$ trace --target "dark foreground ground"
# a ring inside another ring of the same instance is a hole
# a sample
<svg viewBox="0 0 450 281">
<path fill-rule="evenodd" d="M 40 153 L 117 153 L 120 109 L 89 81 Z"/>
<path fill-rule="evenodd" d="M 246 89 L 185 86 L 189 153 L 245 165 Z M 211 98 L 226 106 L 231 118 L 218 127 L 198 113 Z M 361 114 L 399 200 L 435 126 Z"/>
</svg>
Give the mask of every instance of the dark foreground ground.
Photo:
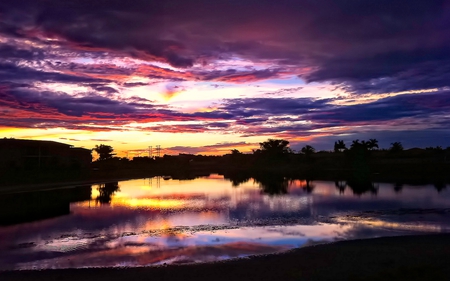
<svg viewBox="0 0 450 281">
<path fill-rule="evenodd" d="M 185 265 L 175 265 L 156 267 L 117 269 L 106 268 L 32 271 L 0 272 L 0 280 L 4 281 L 13 280 L 70 280 L 78 281 L 99 280 L 123 280 L 127 281 L 136 280 L 228 280 L 259 280 L 406 280 L 450 280 L 450 234 L 444 235 L 433 235 L 381 238 L 366 240 L 346 241 L 303 248 L 284 253 L 243 259 L 239 259 L 216 263 Z"/>
</svg>

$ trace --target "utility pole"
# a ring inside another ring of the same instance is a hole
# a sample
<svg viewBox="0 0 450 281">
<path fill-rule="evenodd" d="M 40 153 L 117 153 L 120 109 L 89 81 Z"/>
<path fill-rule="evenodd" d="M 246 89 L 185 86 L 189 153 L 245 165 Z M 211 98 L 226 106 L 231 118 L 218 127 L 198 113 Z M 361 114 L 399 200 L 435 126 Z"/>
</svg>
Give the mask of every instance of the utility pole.
<svg viewBox="0 0 450 281">
<path fill-rule="evenodd" d="M 161 149 L 160 145 L 157 145 L 156 148 L 157 157 L 160 157 L 160 153 Z"/>
<path fill-rule="evenodd" d="M 152 146 L 147 147 L 149 148 L 148 152 L 149 154 L 149 158 L 152 158 L 153 157 L 153 153 Z"/>
</svg>

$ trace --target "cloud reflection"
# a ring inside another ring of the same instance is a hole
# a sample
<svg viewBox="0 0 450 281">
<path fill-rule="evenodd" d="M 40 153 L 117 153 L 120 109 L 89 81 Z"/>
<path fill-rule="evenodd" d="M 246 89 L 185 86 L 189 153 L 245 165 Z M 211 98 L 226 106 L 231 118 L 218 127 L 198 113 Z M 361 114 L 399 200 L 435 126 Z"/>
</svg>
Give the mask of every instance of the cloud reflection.
<svg viewBox="0 0 450 281">
<path fill-rule="evenodd" d="M 442 189 L 439 193 L 432 184 L 416 186 L 403 184 L 400 194 L 393 183 L 377 183 L 377 193 L 362 192 L 356 197 L 352 186 L 345 182 L 311 181 L 281 178 L 273 182 L 264 178 L 237 179 L 238 185 L 217 175 L 209 177 L 186 181 L 173 180 L 161 181 L 159 185 L 148 179 L 124 181 L 107 185 L 93 186 L 90 200 L 70 204 L 70 214 L 48 219 L 0 227 L 0 262 L 2 269 L 18 266 L 71 266 L 65 258 L 71 258 L 73 266 L 96 266 L 95 260 L 99 259 L 98 264 L 132 265 L 165 262 L 205 261 L 282 249 L 277 247 L 298 247 L 310 241 L 328 241 L 336 239 L 361 238 L 389 235 L 449 231 L 450 190 Z M 103 196 L 101 189 L 111 185 L 108 196 Z M 277 190 L 279 185 L 284 192 L 265 193 L 264 190 Z M 97 201 L 99 197 L 105 199 L 103 205 Z M 110 255 L 102 261 L 103 255 Z M 80 265 L 84 259 L 87 265 Z"/>
</svg>

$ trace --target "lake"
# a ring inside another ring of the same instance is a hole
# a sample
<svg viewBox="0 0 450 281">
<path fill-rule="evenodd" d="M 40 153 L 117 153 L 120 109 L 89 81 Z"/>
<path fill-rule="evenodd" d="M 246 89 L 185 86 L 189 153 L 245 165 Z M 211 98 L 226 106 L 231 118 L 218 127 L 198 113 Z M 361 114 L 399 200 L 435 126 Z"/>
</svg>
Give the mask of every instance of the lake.
<svg viewBox="0 0 450 281">
<path fill-rule="evenodd" d="M 226 179 L 219 174 L 188 180 L 180 180 L 158 177 L 50 190 L 0 195 L 0 270 L 99 267 L 132 267 L 180 263 L 207 262 L 260 254 L 280 252 L 299 247 L 340 240 L 402 235 L 448 232 L 450 228 L 450 191 L 445 184 L 428 184 L 412 185 L 397 183 L 371 183 L 360 186 L 347 182 L 291 180 L 280 177 L 260 179 L 242 178 Z"/>
</svg>

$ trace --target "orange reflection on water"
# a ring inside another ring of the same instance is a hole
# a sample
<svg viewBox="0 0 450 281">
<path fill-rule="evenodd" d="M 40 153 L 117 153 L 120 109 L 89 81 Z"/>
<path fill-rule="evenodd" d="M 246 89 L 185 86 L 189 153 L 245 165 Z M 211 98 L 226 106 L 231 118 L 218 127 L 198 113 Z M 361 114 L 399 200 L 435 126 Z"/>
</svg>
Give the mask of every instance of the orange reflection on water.
<svg viewBox="0 0 450 281">
<path fill-rule="evenodd" d="M 186 201 L 182 200 L 170 199 L 144 198 L 114 198 L 111 203 L 111 206 L 131 207 L 136 208 L 136 207 L 140 208 L 159 209 L 183 209 L 186 205 Z"/>
<path fill-rule="evenodd" d="M 443 229 L 438 225 L 428 224 L 423 224 L 416 222 L 394 222 L 384 221 L 380 219 L 368 218 L 353 218 L 355 219 L 338 218 L 336 221 L 340 223 L 354 223 L 361 224 L 372 227 L 381 228 L 400 230 L 414 231 L 427 232 L 439 232 Z"/>
</svg>

